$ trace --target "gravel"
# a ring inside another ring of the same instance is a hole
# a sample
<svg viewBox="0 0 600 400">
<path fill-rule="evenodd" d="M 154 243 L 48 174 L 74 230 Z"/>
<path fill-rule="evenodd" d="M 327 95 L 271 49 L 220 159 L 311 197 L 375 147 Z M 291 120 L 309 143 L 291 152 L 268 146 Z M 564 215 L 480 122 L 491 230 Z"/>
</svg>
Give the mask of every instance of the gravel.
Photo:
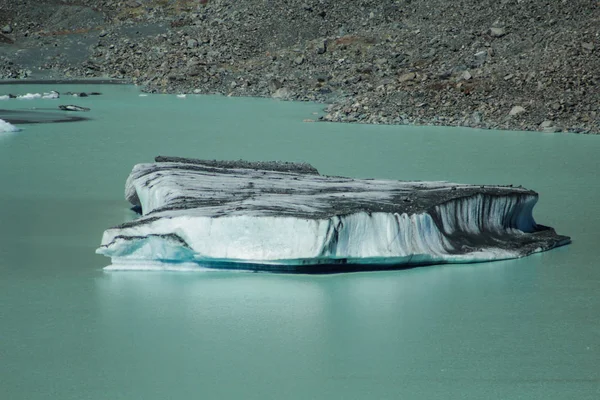
<svg viewBox="0 0 600 400">
<path fill-rule="evenodd" d="M 0 0 L 0 27 L 0 77 L 27 79 L 44 77 L 71 78 L 97 77 L 126 79 L 153 93 L 217 93 L 234 96 L 255 96 L 327 103 L 322 121 L 386 124 L 419 124 L 465 126 L 494 129 L 534 130 L 548 132 L 600 133 L 600 2 L 583 0 L 561 2 L 504 0 L 456 1 L 365 0 L 350 2 L 327 0 L 176 0 L 99 1 L 83 0 L 69 2 Z"/>
</svg>

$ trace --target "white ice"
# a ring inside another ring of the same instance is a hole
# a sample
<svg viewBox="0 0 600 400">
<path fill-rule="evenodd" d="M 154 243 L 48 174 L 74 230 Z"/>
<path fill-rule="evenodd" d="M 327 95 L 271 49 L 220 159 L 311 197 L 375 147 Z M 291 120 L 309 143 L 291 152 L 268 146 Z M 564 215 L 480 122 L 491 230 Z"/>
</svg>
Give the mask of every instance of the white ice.
<svg viewBox="0 0 600 400">
<path fill-rule="evenodd" d="M 16 127 L 16 126 L 9 123 L 1 119 L 0 120 L 0 133 L 15 132 L 20 131 L 20 128 Z"/>
<path fill-rule="evenodd" d="M 58 92 L 54 91 L 49 91 L 51 92 L 37 93 L 28 93 L 24 95 L 21 95 L 17 96 L 17 99 L 22 100 L 45 99 L 58 99 L 60 96 Z"/>
<path fill-rule="evenodd" d="M 319 220 L 311 220 L 292 217 L 260 217 L 240 216 L 216 218 L 185 216 L 162 218 L 148 224 L 129 228 L 107 230 L 102 239 L 103 246 L 96 251 L 113 258 L 113 263 L 122 267 L 129 263 L 142 264 L 146 261 L 169 263 L 215 261 L 226 261 L 244 263 L 279 263 L 290 264 L 315 263 L 338 259 L 347 259 L 347 263 L 380 263 L 470 262 L 512 258 L 519 257 L 518 253 L 496 248 L 489 248 L 464 254 L 452 254 L 453 246 L 438 229 L 429 214 L 408 214 L 360 213 L 352 215 Z M 186 242 L 188 246 L 165 236 L 173 232 Z M 122 236 L 140 238 L 135 240 L 122 238 Z"/>
<path fill-rule="evenodd" d="M 17 99 L 22 100 L 29 100 L 42 98 L 42 94 L 38 93 L 28 93 L 24 95 L 17 96 Z"/>
<path fill-rule="evenodd" d="M 42 98 L 45 99 L 58 99 L 59 97 L 59 93 L 55 91 L 52 91 L 48 93 L 43 93 Z"/>
<path fill-rule="evenodd" d="M 229 169 L 227 174 L 216 174 L 180 169 L 152 171 L 152 164 L 140 164 L 135 167 L 126 184 L 126 198 L 143 209 L 147 222 L 105 230 L 98 253 L 112 258 L 112 269 L 139 269 L 141 265 L 152 265 L 151 269 L 178 268 L 184 263 L 200 264 L 214 262 L 299 265 L 326 263 L 343 259 L 349 264 L 413 264 L 487 261 L 520 257 L 523 253 L 491 245 L 462 251 L 451 238 L 456 234 L 474 237 L 492 235 L 499 238 L 508 235 L 518 236 L 536 229 L 532 211 L 538 197 L 525 189 L 497 187 L 494 195 L 458 196 L 429 210 L 414 213 L 358 211 L 343 215 L 326 215 L 331 203 L 356 199 L 360 203 L 392 204 L 397 193 L 449 191 L 451 187 L 459 189 L 468 186 L 444 182 L 408 182 L 338 178 L 280 172 L 268 172 L 274 179 L 264 179 L 261 171 Z M 183 209 L 169 208 L 183 198 L 208 198 L 215 201 L 215 205 Z M 295 187 L 293 193 L 282 193 L 291 186 Z M 239 196 L 239 200 L 231 200 L 234 193 Z"/>
</svg>

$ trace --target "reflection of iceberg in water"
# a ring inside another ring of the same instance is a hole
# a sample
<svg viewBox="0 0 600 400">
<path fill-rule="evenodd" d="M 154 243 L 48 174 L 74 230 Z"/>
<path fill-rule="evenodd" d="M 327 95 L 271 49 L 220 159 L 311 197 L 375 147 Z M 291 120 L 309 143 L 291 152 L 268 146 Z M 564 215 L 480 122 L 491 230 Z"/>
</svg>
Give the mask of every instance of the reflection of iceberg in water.
<svg viewBox="0 0 600 400">
<path fill-rule="evenodd" d="M 41 111 L 35 110 L 18 110 L 0 109 L 0 117 L 7 122 L 14 124 L 26 124 L 43 123 L 66 122 L 70 122 L 83 121 L 89 118 L 79 116 L 67 115 L 63 112 L 57 109 L 56 112 Z"/>
<path fill-rule="evenodd" d="M 219 162 L 158 157 L 156 163 L 136 165 L 126 183 L 126 198 L 144 213 L 138 220 L 105 231 L 98 253 L 112 257 L 111 269 L 173 269 L 202 267 L 316 273 L 392 268 L 439 263 L 473 262 L 515 258 L 550 249 L 569 242 L 569 237 L 557 235 L 553 229 L 536 224 L 531 213 L 538 197 L 534 191 L 514 187 L 461 185 L 443 182 L 364 180 L 322 176 L 310 165 L 284 163 Z"/>
</svg>

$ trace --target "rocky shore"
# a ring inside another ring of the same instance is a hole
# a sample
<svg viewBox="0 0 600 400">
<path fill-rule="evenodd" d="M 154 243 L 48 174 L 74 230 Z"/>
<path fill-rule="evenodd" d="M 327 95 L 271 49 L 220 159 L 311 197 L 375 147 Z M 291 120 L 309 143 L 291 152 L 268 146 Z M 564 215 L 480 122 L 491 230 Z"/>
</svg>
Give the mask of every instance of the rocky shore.
<svg viewBox="0 0 600 400">
<path fill-rule="evenodd" d="M 124 79 L 140 85 L 148 92 L 187 93 L 219 93 L 224 95 L 272 97 L 287 100 L 326 102 L 324 121 L 387 124 L 422 124 L 600 134 L 600 2 L 588 0 L 554 1 L 491 0 L 446 2 L 441 0 L 366 0 L 346 2 L 327 0 L 230 0 L 22 1 L 0 0 L 0 79 L 87 78 L 95 77 Z"/>
</svg>

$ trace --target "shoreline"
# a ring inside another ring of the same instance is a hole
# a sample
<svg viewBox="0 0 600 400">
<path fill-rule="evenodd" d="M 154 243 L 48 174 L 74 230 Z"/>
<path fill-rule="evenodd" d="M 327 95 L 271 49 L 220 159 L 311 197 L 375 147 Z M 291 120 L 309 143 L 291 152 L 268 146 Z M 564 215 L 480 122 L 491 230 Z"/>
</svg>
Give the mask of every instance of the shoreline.
<svg viewBox="0 0 600 400">
<path fill-rule="evenodd" d="M 104 85 L 109 84 L 113 84 L 117 85 L 122 84 L 133 84 L 129 81 L 125 80 L 114 79 L 108 78 L 104 79 L 100 78 L 75 78 L 71 79 L 67 78 L 63 79 L 58 79 L 54 78 L 52 79 L 0 79 L 0 85 L 8 85 L 37 84 L 41 85 L 50 84 L 64 85 L 65 84 L 80 84 L 85 85 L 102 84 Z"/>
<path fill-rule="evenodd" d="M 337 107 L 335 103 L 325 103 L 313 100 L 299 99 L 282 99 L 270 96 L 225 94 L 220 92 L 206 93 L 194 91 L 156 91 L 151 88 L 147 89 L 140 85 L 126 79 L 100 78 L 68 78 L 62 79 L 53 78 L 49 79 L 6 79 L 0 80 L 0 87 L 12 85 L 107 85 L 129 85 L 138 87 L 141 93 L 157 95 L 175 95 L 208 96 L 239 97 L 263 99 L 271 99 L 277 101 L 308 102 L 322 105 L 324 114 L 314 119 L 308 119 L 304 122 L 324 122 L 348 124 L 356 124 L 402 126 L 413 126 L 417 127 L 432 126 L 458 128 L 467 128 L 483 130 L 532 132 L 540 132 L 540 130 L 531 130 L 483 124 L 473 126 L 460 120 L 454 120 L 449 123 L 443 118 L 438 117 L 431 120 L 423 120 L 416 118 L 407 117 L 399 122 L 395 121 L 389 122 L 365 119 L 342 119 L 336 120 L 327 115 L 329 109 Z M 562 133 L 600 135 L 600 131 L 594 132 L 576 129 L 569 129 L 562 131 L 547 131 L 541 130 L 542 133 Z"/>
<path fill-rule="evenodd" d="M 424 2 L 367 0 L 350 4 L 292 0 L 247 0 L 232 2 L 225 0 L 190 1 L 181 0 L 169 5 L 153 0 L 99 3 L 89 0 L 81 0 L 78 6 L 57 5 L 49 0 L 15 2 L 0 0 L 0 6 L 7 14 L 0 17 L 0 78 L 25 78 L 20 83 L 32 83 L 46 77 L 63 83 L 79 83 L 89 78 L 135 84 L 150 93 L 222 94 L 226 96 L 267 98 L 324 103 L 324 121 L 369 124 L 459 126 L 485 129 L 600 134 L 600 34 L 597 16 L 600 4 L 579 1 L 563 3 L 481 1 L 472 7 L 435 0 Z"/>
</svg>

